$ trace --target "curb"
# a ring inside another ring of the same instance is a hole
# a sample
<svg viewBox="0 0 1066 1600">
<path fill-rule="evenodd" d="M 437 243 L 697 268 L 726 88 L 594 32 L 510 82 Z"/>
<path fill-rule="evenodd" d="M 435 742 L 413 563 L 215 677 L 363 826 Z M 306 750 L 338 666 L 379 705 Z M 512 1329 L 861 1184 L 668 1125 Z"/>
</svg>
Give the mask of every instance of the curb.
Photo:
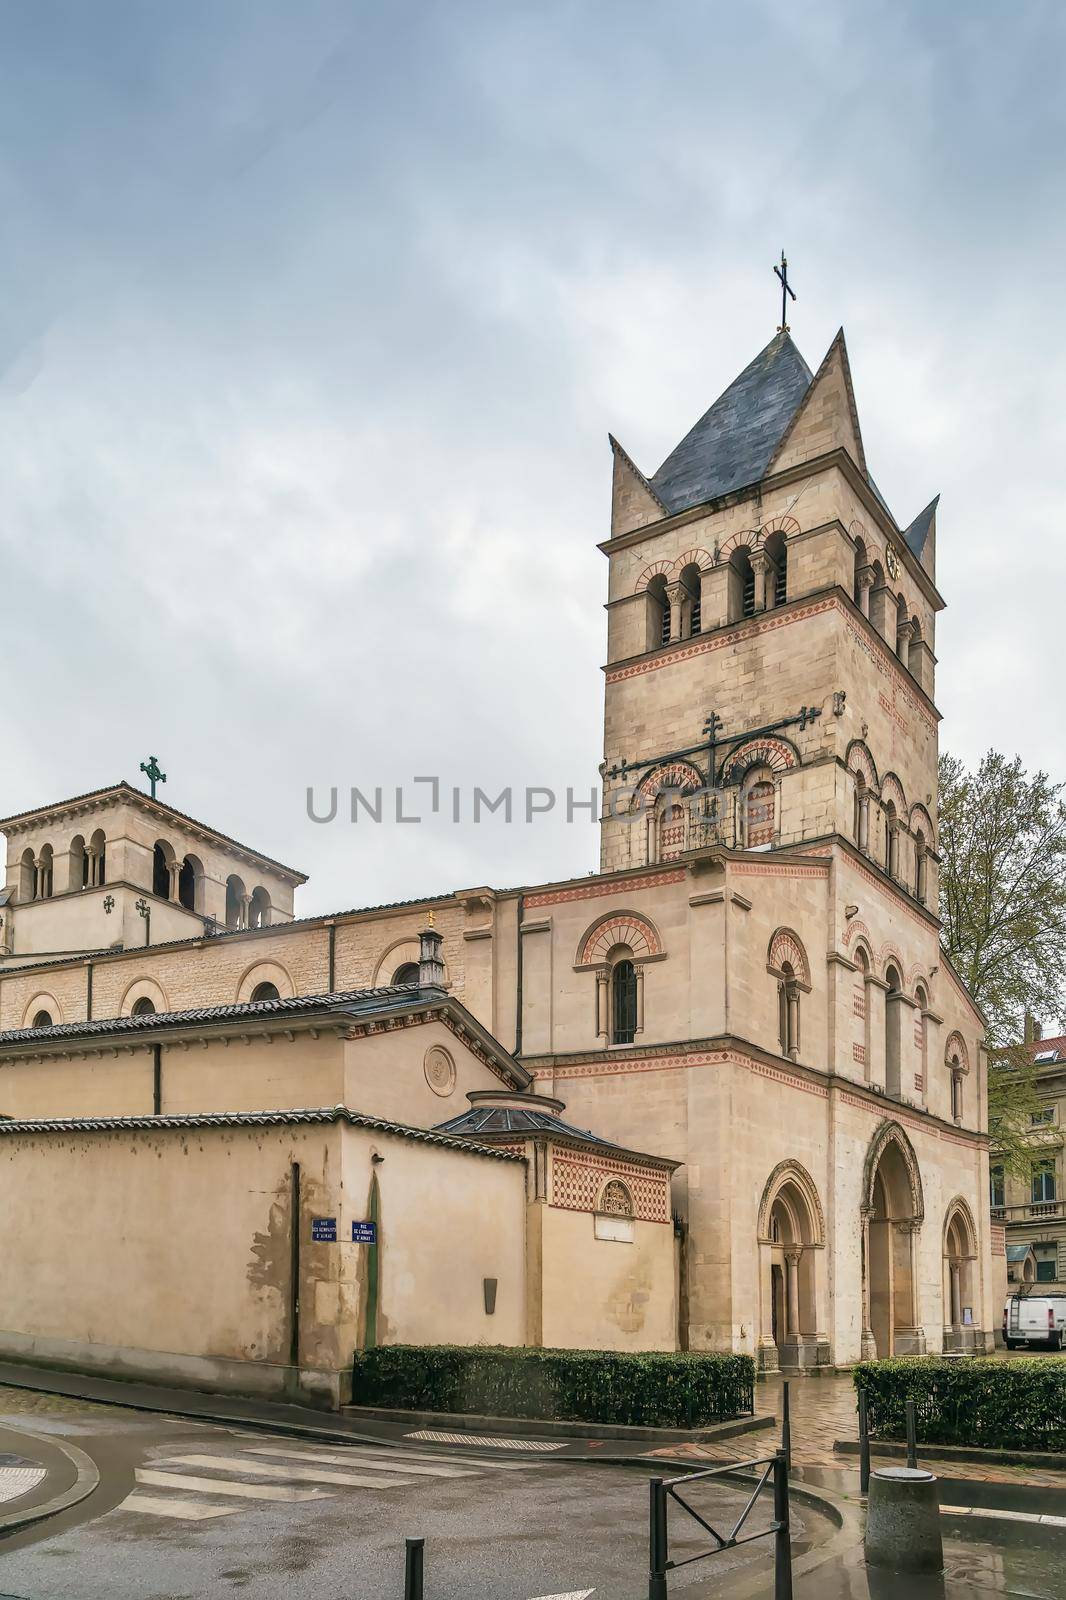
<svg viewBox="0 0 1066 1600">
<path fill-rule="evenodd" d="M 973 1447 L 927 1444 L 919 1441 L 918 1452 L 921 1457 L 938 1461 L 1029 1467 L 1042 1470 L 1066 1470 L 1066 1454 L 1050 1452 L 1031 1452 L 985 1449 Z M 871 1437 L 870 1443 L 871 1453 L 890 1458 L 905 1458 L 906 1445 L 897 1441 L 882 1441 Z M 835 1440 L 833 1448 L 835 1453 L 846 1455 L 858 1455 L 860 1447 L 857 1440 Z"/>
<path fill-rule="evenodd" d="M 51 1517 L 85 1500 L 99 1486 L 100 1476 L 96 1465 L 86 1453 L 77 1447 L 51 1437 L 46 1439 L 27 1430 L 11 1427 L 5 1423 L 4 1431 L 40 1444 L 45 1444 L 61 1452 L 75 1468 L 76 1476 L 75 1483 L 67 1490 L 43 1502 L 19 1510 L 0 1512 L 0 1535 L 11 1533 Z"/>
<path fill-rule="evenodd" d="M 384 1442 L 403 1446 L 406 1441 L 342 1426 L 330 1426 L 298 1418 L 247 1415 L 242 1409 L 232 1411 L 208 1404 L 186 1409 L 181 1403 L 182 1391 L 169 1391 L 165 1401 L 143 1391 L 133 1395 L 119 1392 L 124 1385 L 118 1380 L 107 1380 L 116 1392 L 105 1394 L 95 1392 L 100 1379 L 94 1379 L 91 1393 L 80 1392 L 73 1372 L 42 1368 L 33 1372 L 32 1380 L 0 1371 L 0 1386 L 61 1395 L 92 1403 L 251 1430 L 320 1442 L 380 1445 Z M 773 1419 L 741 1418 L 745 1430 L 773 1426 Z M 559 1458 L 564 1461 L 599 1461 L 605 1458 L 598 1453 L 586 1452 Z M 595 1433 L 575 1423 L 580 1438 L 596 1437 Z M 503 1432 L 514 1432 L 510 1424 L 517 1419 L 498 1419 Z M 665 1437 L 664 1444 L 676 1443 L 693 1436 L 681 1435 L 673 1439 Z M 207 1402 L 211 1399 L 200 1391 L 188 1391 Z M 530 1432 L 530 1443 L 546 1436 Z M 343 1413 L 314 1413 L 317 1415 L 343 1417 Z M 655 1439 L 644 1437 L 641 1442 L 651 1445 Z M 530 1452 L 514 1451 L 508 1453 L 517 1456 Z M 721 1427 L 734 1428 L 736 1423 L 725 1423 Z M 459 1418 L 467 1427 L 472 1419 Z M 621 1460 L 639 1460 L 635 1455 Z M 693 1470 L 689 1462 L 684 1470 Z"/>
<path fill-rule="evenodd" d="M 398 1425 L 501 1433 L 534 1439 L 594 1439 L 606 1442 L 631 1441 L 648 1445 L 661 1444 L 665 1446 L 684 1442 L 707 1443 L 730 1439 L 751 1431 L 759 1431 L 777 1426 L 774 1417 L 756 1415 L 742 1416 L 691 1430 L 605 1424 L 578 1420 L 545 1420 L 470 1414 L 456 1414 L 347 1405 L 341 1408 L 341 1414 L 354 1420 L 379 1421 Z"/>
</svg>

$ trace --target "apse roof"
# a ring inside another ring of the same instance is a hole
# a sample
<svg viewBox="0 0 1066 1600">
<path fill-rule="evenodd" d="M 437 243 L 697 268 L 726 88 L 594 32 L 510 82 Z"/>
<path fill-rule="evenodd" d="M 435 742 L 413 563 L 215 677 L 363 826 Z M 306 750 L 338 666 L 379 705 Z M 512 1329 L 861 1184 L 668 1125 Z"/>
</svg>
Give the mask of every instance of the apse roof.
<svg viewBox="0 0 1066 1600">
<path fill-rule="evenodd" d="M 610 1141 L 588 1130 L 579 1128 L 564 1121 L 552 1113 L 524 1107 L 479 1105 L 437 1126 L 442 1130 L 450 1133 L 474 1136 L 490 1133 L 516 1133 L 525 1134 L 546 1132 L 550 1134 L 566 1136 L 601 1145 L 611 1145 Z"/>
<path fill-rule="evenodd" d="M 761 479 L 812 382 L 813 374 L 787 332 L 779 332 L 722 394 L 671 453 L 649 482 L 673 515 Z"/>
</svg>

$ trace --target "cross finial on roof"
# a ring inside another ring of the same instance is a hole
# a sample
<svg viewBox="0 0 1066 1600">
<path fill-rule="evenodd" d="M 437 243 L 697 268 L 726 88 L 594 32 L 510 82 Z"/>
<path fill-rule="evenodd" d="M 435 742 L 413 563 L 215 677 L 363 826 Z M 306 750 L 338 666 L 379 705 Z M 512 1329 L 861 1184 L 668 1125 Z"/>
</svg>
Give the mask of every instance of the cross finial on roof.
<svg viewBox="0 0 1066 1600">
<path fill-rule="evenodd" d="M 156 786 L 158 782 L 167 782 L 166 775 L 159 767 L 155 755 L 150 755 L 147 762 L 140 763 L 140 771 L 148 777 L 151 788 L 151 798 L 156 799 Z"/>
<path fill-rule="evenodd" d="M 782 249 L 780 265 L 775 265 L 773 270 L 780 280 L 782 291 L 782 303 L 781 324 L 778 329 L 779 333 L 790 331 L 786 318 L 788 296 L 795 302 L 796 296 L 787 278 L 787 262 L 785 254 Z"/>
</svg>

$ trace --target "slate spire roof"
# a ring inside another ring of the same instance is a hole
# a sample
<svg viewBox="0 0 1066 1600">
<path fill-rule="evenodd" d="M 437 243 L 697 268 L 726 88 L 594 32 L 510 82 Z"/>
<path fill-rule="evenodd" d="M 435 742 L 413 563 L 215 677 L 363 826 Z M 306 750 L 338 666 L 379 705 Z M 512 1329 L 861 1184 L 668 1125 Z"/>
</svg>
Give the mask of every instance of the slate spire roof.
<svg viewBox="0 0 1066 1600">
<path fill-rule="evenodd" d="M 812 382 L 813 374 L 787 332 L 779 332 L 722 394 L 666 459 L 650 481 L 653 492 L 674 514 L 760 480 L 765 472 Z"/>
<path fill-rule="evenodd" d="M 938 494 L 912 522 L 904 532 L 904 537 L 909 547 L 918 559 L 922 560 L 928 536 L 933 523 L 939 499 Z"/>
</svg>

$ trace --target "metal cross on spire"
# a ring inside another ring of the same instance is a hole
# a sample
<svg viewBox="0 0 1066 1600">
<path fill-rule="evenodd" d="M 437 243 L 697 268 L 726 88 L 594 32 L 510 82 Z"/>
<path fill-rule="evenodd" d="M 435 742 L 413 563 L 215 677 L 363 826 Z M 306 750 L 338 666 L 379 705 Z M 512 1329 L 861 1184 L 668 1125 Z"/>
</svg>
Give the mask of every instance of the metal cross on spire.
<svg viewBox="0 0 1066 1600">
<path fill-rule="evenodd" d="M 782 302 L 781 325 L 778 329 L 779 333 L 790 331 L 786 318 L 788 296 L 795 302 L 796 296 L 788 280 L 787 274 L 788 266 L 784 251 L 782 251 L 780 265 L 775 265 L 773 270 L 780 280 L 782 292 Z"/>
<path fill-rule="evenodd" d="M 151 798 L 156 799 L 156 786 L 158 782 L 167 782 L 166 775 L 159 767 L 157 759 L 154 755 L 150 755 L 147 762 L 140 763 L 140 771 L 148 777 L 151 788 Z"/>
</svg>

